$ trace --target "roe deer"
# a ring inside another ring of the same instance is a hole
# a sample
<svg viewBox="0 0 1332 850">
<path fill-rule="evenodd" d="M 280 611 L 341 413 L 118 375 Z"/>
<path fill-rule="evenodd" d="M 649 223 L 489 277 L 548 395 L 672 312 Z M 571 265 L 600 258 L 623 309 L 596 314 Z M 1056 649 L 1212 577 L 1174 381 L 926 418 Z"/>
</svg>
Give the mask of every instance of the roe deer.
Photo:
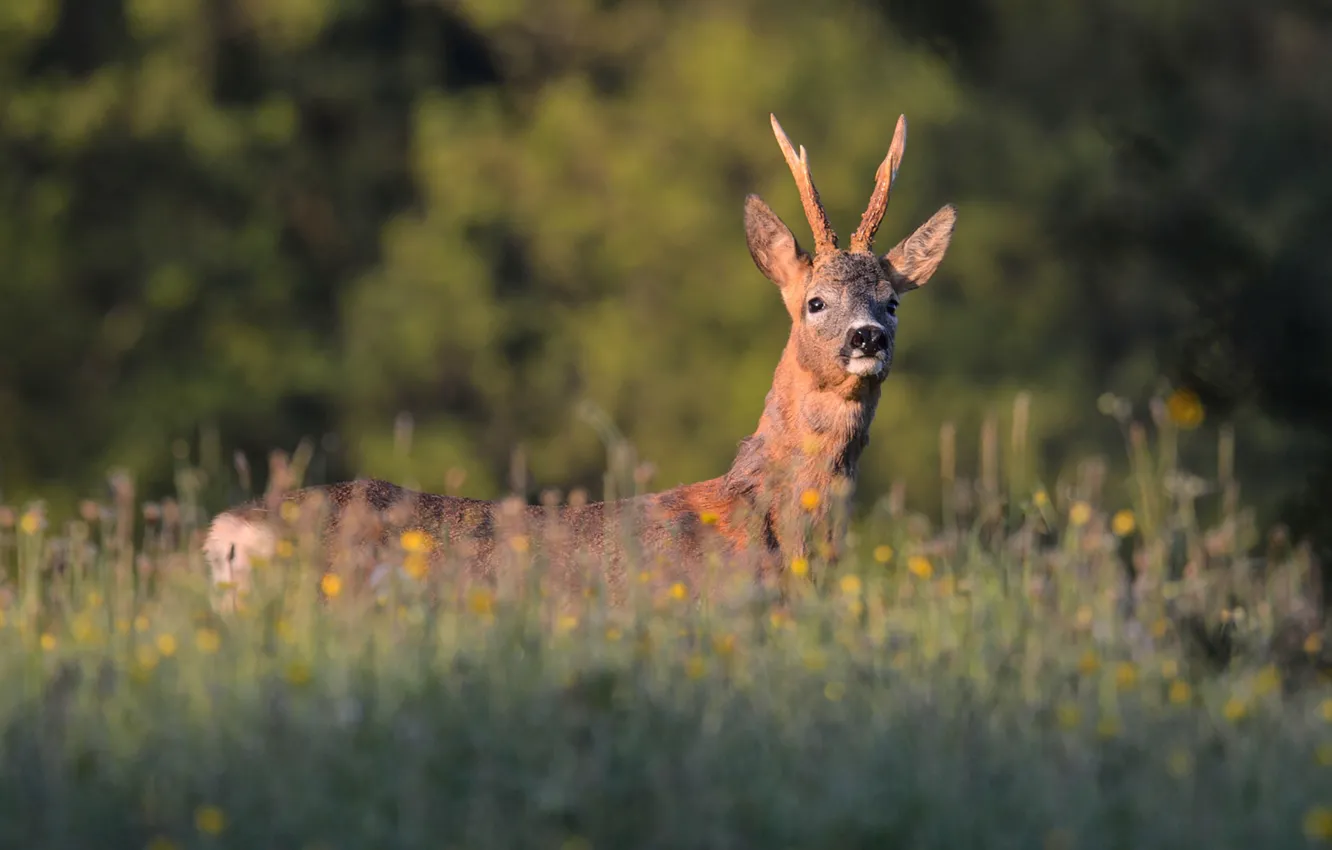
<svg viewBox="0 0 1332 850">
<path fill-rule="evenodd" d="M 510 548 L 497 545 L 506 523 L 540 532 L 526 540 L 556 539 L 546 553 L 551 566 L 573 585 L 588 579 L 574 553 L 589 553 L 606 566 L 611 590 L 624 587 L 626 548 L 635 548 L 697 594 L 701 565 L 709 554 L 719 556 L 731 574 L 778 577 L 795 558 L 806 557 L 814 524 L 825 520 L 830 502 L 849 495 L 885 378 L 892 364 L 899 297 L 929 281 L 943 259 L 955 227 L 956 209 L 948 204 L 883 256 L 873 254 L 873 240 L 884 215 L 905 146 L 906 117 L 899 117 L 889 151 L 878 169 L 873 194 L 847 249 L 841 249 L 815 188 L 804 147 L 797 154 L 774 115 L 771 126 L 796 183 L 813 236 L 813 254 L 802 249 L 792 232 L 756 194 L 746 197 L 744 219 L 748 249 L 759 270 L 777 286 L 793 324 L 755 433 L 741 441 L 731 469 L 717 478 L 618 501 L 555 507 L 516 505 L 416 492 L 383 481 L 367 480 L 309 488 L 232 508 L 212 521 L 204 546 L 215 586 L 248 588 L 254 557 L 272 557 L 278 542 L 274 513 L 308 515 L 304 505 L 317 500 L 329 509 L 314 531 L 334 562 L 351 544 L 388 542 L 392 533 L 419 530 L 470 547 L 471 567 L 465 574 L 493 581 Z M 633 530 L 622 540 L 609 525 L 617 515 L 630 520 Z"/>
</svg>

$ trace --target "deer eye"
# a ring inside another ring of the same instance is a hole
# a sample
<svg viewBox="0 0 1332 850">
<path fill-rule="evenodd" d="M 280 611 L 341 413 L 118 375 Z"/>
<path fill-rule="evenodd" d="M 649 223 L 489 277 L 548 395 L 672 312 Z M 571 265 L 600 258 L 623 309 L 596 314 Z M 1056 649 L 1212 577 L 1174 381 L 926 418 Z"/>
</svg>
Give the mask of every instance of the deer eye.
<svg viewBox="0 0 1332 850">
<path fill-rule="evenodd" d="M 887 310 L 889 315 L 895 316 L 897 311 L 898 305 L 898 301 L 890 301 L 887 306 Z"/>
<path fill-rule="evenodd" d="M 826 307 L 825 302 L 820 298 L 816 297 L 808 300 L 808 313 L 817 313 L 821 311 Z"/>
</svg>

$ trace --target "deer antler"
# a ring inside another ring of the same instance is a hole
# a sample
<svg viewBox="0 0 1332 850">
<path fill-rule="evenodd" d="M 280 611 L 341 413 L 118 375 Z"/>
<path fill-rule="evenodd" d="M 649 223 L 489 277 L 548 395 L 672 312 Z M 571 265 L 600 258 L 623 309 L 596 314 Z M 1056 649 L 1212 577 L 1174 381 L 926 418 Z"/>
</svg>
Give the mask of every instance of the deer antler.
<svg viewBox="0 0 1332 850">
<path fill-rule="evenodd" d="M 876 172 L 876 184 L 859 226 L 852 237 L 849 251 L 854 252 L 872 252 L 873 240 L 885 214 L 891 191 L 904 151 L 906 136 L 906 116 L 900 115 L 888 153 Z"/>
<path fill-rule="evenodd" d="M 819 198 L 818 192 L 813 182 L 805 149 L 802 145 L 798 157 L 775 116 L 770 114 L 772 128 L 789 167 L 797 184 L 806 216 L 813 234 L 816 254 L 837 249 L 837 238 Z"/>
</svg>

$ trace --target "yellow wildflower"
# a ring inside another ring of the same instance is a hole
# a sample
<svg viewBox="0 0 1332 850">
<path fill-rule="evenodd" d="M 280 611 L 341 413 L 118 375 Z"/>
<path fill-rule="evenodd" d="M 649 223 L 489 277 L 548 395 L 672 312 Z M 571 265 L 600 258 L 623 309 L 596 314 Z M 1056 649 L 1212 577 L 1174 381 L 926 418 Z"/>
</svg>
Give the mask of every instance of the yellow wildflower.
<svg viewBox="0 0 1332 850">
<path fill-rule="evenodd" d="M 813 511 L 819 506 L 821 499 L 820 495 L 816 490 L 808 489 L 801 494 L 800 501 L 802 507 L 807 511 Z"/>
<path fill-rule="evenodd" d="M 428 562 L 425 556 L 417 552 L 409 552 L 404 559 L 403 564 L 403 570 L 410 577 L 415 580 L 420 580 L 426 575 L 428 568 Z"/>
<path fill-rule="evenodd" d="M 1196 428 L 1203 422 L 1204 412 L 1200 399 L 1194 392 L 1184 389 L 1180 389 L 1171 393 L 1166 402 L 1167 413 L 1171 421 L 1181 429 L 1191 430 Z"/>
<path fill-rule="evenodd" d="M 1248 709 L 1245 703 L 1241 700 L 1237 698 L 1231 698 L 1224 704 L 1222 712 L 1225 719 L 1232 722 L 1236 722 L 1242 719 L 1247 715 Z"/>
<path fill-rule="evenodd" d="M 1303 644 L 1303 648 L 1306 653 L 1312 655 L 1316 655 L 1321 651 L 1323 644 L 1323 638 L 1321 633 L 1313 632 L 1307 636 Z"/>
<path fill-rule="evenodd" d="M 433 539 L 423 531 L 413 529 L 403 532 L 400 536 L 400 543 L 404 551 L 410 553 L 427 553 L 433 548 Z"/>
<path fill-rule="evenodd" d="M 1171 682 L 1168 692 L 1168 697 L 1171 703 L 1178 705 L 1184 704 L 1190 701 L 1192 694 L 1191 686 L 1186 682 L 1178 679 Z"/>
<path fill-rule="evenodd" d="M 860 577 L 853 575 L 847 575 L 842 578 L 839 583 L 841 589 L 844 594 L 851 595 L 858 595 L 862 589 L 862 583 Z"/>
<path fill-rule="evenodd" d="M 35 511 L 29 511 L 24 513 L 19 522 L 19 527 L 22 533 L 29 536 L 34 535 L 41 530 L 42 524 L 42 518 L 40 514 Z"/>
<path fill-rule="evenodd" d="M 517 535 L 510 539 L 510 546 L 515 553 L 522 554 L 527 553 L 530 549 L 530 539 L 525 535 Z"/>
<path fill-rule="evenodd" d="M 89 592 L 86 597 L 86 603 L 89 608 L 97 608 L 101 606 L 103 602 L 102 594 L 94 590 Z"/>
<path fill-rule="evenodd" d="M 701 522 L 705 525 L 713 525 L 717 524 L 720 518 L 716 512 L 709 511 L 705 511 L 700 513 L 699 517 Z"/>
<path fill-rule="evenodd" d="M 1134 664 L 1130 662 L 1120 662 L 1115 669 L 1115 676 L 1116 686 L 1121 690 L 1129 690 L 1136 686 L 1138 679 L 1138 673 Z"/>
<path fill-rule="evenodd" d="M 1107 739 L 1117 737 L 1121 731 L 1121 726 L 1118 718 L 1108 716 L 1101 719 L 1098 723 L 1096 731 L 1099 737 Z"/>
<path fill-rule="evenodd" d="M 1079 706 L 1071 702 L 1063 702 L 1056 706 L 1056 718 L 1060 727 L 1066 729 L 1074 729 L 1080 725 L 1082 716 Z"/>
<path fill-rule="evenodd" d="M 43 633 L 40 637 L 40 644 L 43 650 L 48 651 L 53 651 L 57 646 L 57 640 L 55 636 L 49 633 Z"/>
<path fill-rule="evenodd" d="M 285 677 L 288 682 L 295 686 L 302 686 L 308 683 L 312 677 L 312 672 L 310 666 L 306 662 L 299 660 L 295 660 L 287 665 L 285 672 Z"/>
<path fill-rule="evenodd" d="M 1193 771 L 1193 757 L 1188 751 L 1181 749 L 1176 749 L 1171 752 L 1167 758 L 1167 771 L 1173 776 L 1177 778 L 1183 778 Z"/>
<path fill-rule="evenodd" d="M 803 576 L 808 573 L 809 565 L 807 560 L 801 556 L 793 559 L 790 565 L 790 569 L 793 574 L 797 576 Z"/>
<path fill-rule="evenodd" d="M 921 555 L 915 555 L 908 559 L 907 567 L 909 572 L 921 579 L 929 580 L 933 575 L 934 569 L 932 563 L 929 558 Z"/>
<path fill-rule="evenodd" d="M 300 515 L 300 508 L 298 504 L 292 501 L 284 501 L 280 507 L 279 512 L 280 516 L 286 523 L 291 524 L 296 522 Z"/>
<path fill-rule="evenodd" d="M 200 652 L 207 654 L 211 654 L 217 652 L 220 646 L 220 635 L 216 630 L 209 628 L 201 628 L 196 633 L 196 645 Z"/>
<path fill-rule="evenodd" d="M 156 650 L 164 657 L 170 657 L 174 655 L 177 649 L 177 645 L 176 638 L 170 634 L 164 633 L 157 636 L 155 642 Z"/>
<path fill-rule="evenodd" d="M 833 702 L 838 702 L 844 697 L 846 690 L 845 685 L 840 682 L 830 682 L 825 685 L 824 692 L 825 698 Z"/>
<path fill-rule="evenodd" d="M 325 573 L 321 579 L 320 586 L 322 593 L 330 599 L 335 598 L 341 593 L 342 587 L 342 581 L 341 577 L 334 573 Z"/>
<path fill-rule="evenodd" d="M 1125 509 L 1115 513 L 1111 522 L 1111 528 L 1114 534 L 1120 537 L 1126 537 L 1132 534 L 1136 528 L 1136 522 L 1134 513 L 1130 510 Z"/>
<path fill-rule="evenodd" d="M 1080 657 L 1078 663 L 1078 669 L 1081 674 L 1088 676 L 1095 674 L 1100 668 L 1100 661 L 1094 650 L 1088 649 Z"/>
<path fill-rule="evenodd" d="M 873 554 L 874 560 L 879 563 L 887 563 L 892 557 L 894 553 L 891 546 L 884 544 L 875 547 Z"/>
<path fill-rule="evenodd" d="M 671 597 L 677 601 L 686 599 L 688 595 L 688 591 L 685 585 L 680 582 L 676 582 L 671 585 L 669 592 Z"/>
<path fill-rule="evenodd" d="M 163 836 L 156 836 L 147 843 L 146 850 L 179 850 L 179 846 L 170 839 Z"/>
<path fill-rule="evenodd" d="M 1048 505 L 1049 499 L 1047 492 L 1043 490 L 1037 490 L 1033 495 L 1033 502 L 1036 506 L 1041 507 Z"/>
<path fill-rule="evenodd" d="M 1159 618 L 1152 623 L 1151 628 L 1151 633 L 1154 638 L 1161 638 L 1165 636 L 1169 629 L 1169 622 L 1164 618 Z"/>
<path fill-rule="evenodd" d="M 693 654 L 687 660 L 685 668 L 687 677 L 696 680 L 702 678 L 706 672 L 706 664 L 703 658 L 697 654 Z"/>
<path fill-rule="evenodd" d="M 1075 613 L 1075 620 L 1078 627 L 1085 630 L 1091 626 L 1094 616 L 1094 611 L 1090 605 L 1083 604 L 1079 606 Z"/>
<path fill-rule="evenodd" d="M 608 627 L 605 634 L 606 639 L 611 642 L 618 642 L 622 637 L 622 632 L 618 627 Z"/>
<path fill-rule="evenodd" d="M 1090 520 L 1092 512 L 1091 506 L 1086 501 L 1077 501 L 1070 507 L 1069 514 L 1069 521 L 1072 526 L 1079 527 L 1086 525 Z"/>
<path fill-rule="evenodd" d="M 290 559 L 294 553 L 294 545 L 290 539 L 283 539 L 278 541 L 275 548 L 277 556 L 284 559 Z"/>
<path fill-rule="evenodd" d="M 1324 806 L 1315 806 L 1307 812 L 1303 821 L 1303 830 L 1306 836 L 1311 840 L 1326 842 L 1332 841 L 1332 807 Z"/>
<path fill-rule="evenodd" d="M 712 643 L 714 652 L 719 656 L 724 658 L 731 656 L 734 652 L 736 644 L 736 637 L 733 633 L 714 637 Z"/>
<path fill-rule="evenodd" d="M 220 808 L 210 805 L 205 805 L 195 809 L 195 825 L 199 832 L 211 836 L 216 836 L 222 833 L 226 827 L 226 816 Z"/>
<path fill-rule="evenodd" d="M 468 607 L 473 613 L 484 616 L 492 615 L 494 599 L 492 594 L 487 590 L 483 588 L 473 589 L 469 596 Z"/>
<path fill-rule="evenodd" d="M 555 625 L 557 633 L 566 633 L 573 630 L 578 626 L 579 620 L 577 616 L 569 614 L 563 614 L 557 620 Z"/>
<path fill-rule="evenodd" d="M 1255 682 L 1255 693 L 1261 696 L 1275 691 L 1281 685 L 1281 677 L 1275 665 L 1269 664 L 1260 671 Z"/>
<path fill-rule="evenodd" d="M 1173 659 L 1165 659 L 1161 665 L 1161 674 L 1164 679 L 1173 679 L 1178 676 L 1178 662 Z"/>
<path fill-rule="evenodd" d="M 1320 707 L 1320 712 L 1323 719 L 1329 722 L 1332 722 L 1332 699 L 1326 699 L 1321 702 Z"/>
<path fill-rule="evenodd" d="M 141 614 L 136 616 L 133 622 L 135 631 L 142 633 L 148 631 L 151 626 L 149 619 L 144 615 Z"/>
</svg>

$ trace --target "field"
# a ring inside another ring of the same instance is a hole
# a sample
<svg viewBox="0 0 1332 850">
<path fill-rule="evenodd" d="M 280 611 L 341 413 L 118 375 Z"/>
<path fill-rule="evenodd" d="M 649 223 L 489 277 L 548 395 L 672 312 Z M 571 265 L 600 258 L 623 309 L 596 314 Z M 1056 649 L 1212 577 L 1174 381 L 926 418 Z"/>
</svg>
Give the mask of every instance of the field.
<svg viewBox="0 0 1332 850">
<path fill-rule="evenodd" d="M 455 595 L 412 568 L 422 540 L 401 540 L 398 571 L 374 599 L 347 592 L 335 576 L 313 581 L 298 541 L 282 549 L 240 611 L 215 615 L 189 534 L 202 517 L 188 502 L 138 505 L 126 486 L 112 505 L 86 504 L 82 517 L 56 524 L 37 505 L 0 509 L 0 564 L 7 579 L 0 598 L 0 843 L 21 848 L 615 848 L 1281 848 L 1332 840 L 1332 693 L 1323 638 L 1312 615 L 1310 563 L 1300 549 L 1275 544 L 1248 555 L 1257 536 L 1232 498 L 1224 436 L 1210 501 L 1176 463 L 1178 432 L 1167 416 L 1150 432 L 1128 425 L 1131 499 L 1115 505 L 1095 463 L 1056 486 L 994 476 L 990 458 L 934 528 L 890 497 L 871 504 L 835 573 L 819 562 L 794 566 L 814 578 L 782 609 L 738 597 L 693 606 L 679 589 L 645 584 L 632 606 L 612 611 L 592 597 L 573 615 L 478 589 Z"/>
</svg>

